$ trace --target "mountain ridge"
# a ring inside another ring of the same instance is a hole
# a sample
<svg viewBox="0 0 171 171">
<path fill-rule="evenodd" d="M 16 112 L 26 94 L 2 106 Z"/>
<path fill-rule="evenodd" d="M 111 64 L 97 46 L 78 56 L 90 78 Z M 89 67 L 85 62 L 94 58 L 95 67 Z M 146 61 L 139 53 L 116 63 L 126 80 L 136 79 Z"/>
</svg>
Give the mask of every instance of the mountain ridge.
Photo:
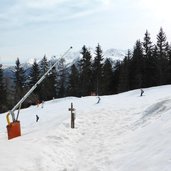
<svg viewBox="0 0 171 171">
<path fill-rule="evenodd" d="M 125 51 L 127 50 L 123 50 L 114 48 L 110 48 L 108 49 L 104 51 L 103 50 L 103 55 L 104 59 L 109 58 L 115 61 L 116 60 L 123 60 L 127 52 Z M 81 53 L 80 55 L 81 50 L 79 51 L 72 51 L 70 52 L 64 57 L 66 64 L 73 63 L 79 59 L 81 58 Z M 25 62 L 22 62 L 21 65 L 25 68 L 27 69 L 28 67 L 32 66 L 32 63 L 33 65 L 35 59 L 36 59 L 37 62 L 40 62 L 41 60 L 41 58 L 30 58 Z M 12 68 L 16 65 L 14 64 L 7 63 L 9 64 L 5 63 L 4 65 L 2 61 L 2 65 L 4 69 L 11 67 Z M 59 57 L 54 56 L 50 57 L 47 56 L 48 61 L 50 61 L 55 59 L 59 59 L 62 55 L 59 55 Z M 93 60 L 95 56 L 95 49 L 91 48 L 87 48 L 90 50 Z"/>
</svg>

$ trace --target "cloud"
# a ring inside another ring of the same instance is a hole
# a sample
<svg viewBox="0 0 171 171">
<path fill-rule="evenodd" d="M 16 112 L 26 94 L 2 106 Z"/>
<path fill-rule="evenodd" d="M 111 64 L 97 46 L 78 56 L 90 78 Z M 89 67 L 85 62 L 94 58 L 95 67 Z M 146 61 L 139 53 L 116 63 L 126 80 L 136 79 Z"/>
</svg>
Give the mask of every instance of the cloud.
<svg viewBox="0 0 171 171">
<path fill-rule="evenodd" d="M 77 18 L 89 15 L 91 15 L 94 13 L 104 10 L 108 7 L 110 7 L 111 1 L 112 0 L 71 0 L 73 1 L 67 0 L 14 0 L 14 2 L 13 3 L 9 5 L 5 4 L 5 0 L 3 3 L 3 6 L 5 6 L 5 10 L 0 12 L 0 29 L 4 28 L 19 27 L 24 26 L 30 24 L 39 24 L 45 22 L 52 22 L 64 20 L 68 20 Z M 2 5 L 2 1 L 1 3 L 0 1 L 0 5 Z"/>
<path fill-rule="evenodd" d="M 30 1 L 24 0 L 26 1 L 20 0 L 18 3 L 27 8 L 38 9 L 46 9 L 55 7 L 61 4 L 66 2 L 68 0 L 28 0 Z"/>
</svg>

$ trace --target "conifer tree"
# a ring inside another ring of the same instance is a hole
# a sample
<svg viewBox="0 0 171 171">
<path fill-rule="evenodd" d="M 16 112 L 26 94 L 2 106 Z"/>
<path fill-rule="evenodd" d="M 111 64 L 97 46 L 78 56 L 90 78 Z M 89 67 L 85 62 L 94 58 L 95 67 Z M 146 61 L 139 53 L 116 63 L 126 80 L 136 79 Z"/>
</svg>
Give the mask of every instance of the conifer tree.
<svg viewBox="0 0 171 171">
<path fill-rule="evenodd" d="M 140 88 L 144 86 L 144 60 L 143 55 L 142 42 L 141 44 L 140 40 L 137 40 L 135 45 L 134 47 L 133 54 L 130 65 L 130 88 L 133 89 Z"/>
<path fill-rule="evenodd" d="M 67 76 L 67 72 L 65 63 L 65 59 L 64 58 L 60 58 L 57 66 L 57 73 L 58 71 L 57 76 L 56 82 L 57 84 L 56 89 L 57 97 L 62 98 L 60 97 L 64 97 L 66 96 L 66 92 Z"/>
<path fill-rule="evenodd" d="M 49 100 L 55 97 L 56 97 L 56 70 L 55 66 L 47 76 L 46 74 L 46 78 L 43 81 L 40 86 L 40 94 L 39 94 L 41 102 L 42 100 L 44 101 Z M 40 71 L 41 77 L 44 75 L 53 64 L 50 60 L 49 63 L 46 56 L 46 54 L 41 61 L 40 64 Z"/>
<path fill-rule="evenodd" d="M 98 44 L 97 48 L 96 46 L 95 54 L 95 58 L 93 64 L 93 75 L 94 89 L 97 93 L 97 95 L 101 95 L 102 87 L 102 69 L 103 53 L 100 45 Z"/>
<path fill-rule="evenodd" d="M 156 85 L 157 73 L 158 75 L 156 67 L 157 61 L 157 56 L 154 56 L 153 53 L 153 46 L 152 44 L 150 35 L 148 31 L 146 30 L 145 36 L 144 37 L 143 48 L 144 54 L 143 52 L 144 58 L 144 85 L 142 86 L 147 87 L 154 86 Z"/>
<path fill-rule="evenodd" d="M 148 58 L 152 56 L 152 52 L 153 46 L 151 40 L 150 34 L 149 34 L 148 30 L 146 30 L 143 43 L 142 42 L 143 46 L 143 49 L 145 58 Z"/>
<path fill-rule="evenodd" d="M 102 84 L 103 82 L 102 87 L 102 93 L 103 95 L 107 95 L 112 94 L 112 90 L 113 84 L 112 80 L 113 78 L 113 74 L 111 61 L 107 58 L 104 63 L 103 67 L 102 68 Z"/>
<path fill-rule="evenodd" d="M 44 101 L 48 100 L 48 79 L 47 77 L 41 82 L 40 87 L 40 99 L 38 100 Z M 49 67 L 46 55 L 44 55 L 44 56 L 40 62 L 40 75 L 41 77 L 48 71 Z"/>
<path fill-rule="evenodd" d="M 40 62 L 40 73 L 42 77 L 46 72 L 47 72 L 49 68 L 47 58 L 45 54 L 44 56 Z"/>
<path fill-rule="evenodd" d="M 166 82 L 166 72 L 167 72 L 166 70 L 168 63 L 167 57 L 168 45 L 167 39 L 165 34 L 162 28 L 160 28 L 160 30 L 157 36 L 157 54 L 158 60 L 159 76 L 159 85 L 165 84 Z"/>
<path fill-rule="evenodd" d="M 31 82 L 30 83 L 31 87 L 36 84 L 36 83 L 39 79 L 40 77 L 40 73 L 39 66 L 36 60 L 37 59 L 35 59 L 31 69 L 30 78 L 31 76 Z"/>
<path fill-rule="evenodd" d="M 168 55 L 167 53 L 168 57 L 168 61 L 167 74 L 167 79 L 166 77 L 167 81 L 167 84 L 171 84 L 171 46 L 170 44 L 168 51 Z"/>
<path fill-rule="evenodd" d="M 118 93 L 119 82 L 120 78 L 121 66 L 121 61 L 117 60 L 119 61 L 116 61 L 114 68 L 114 74 L 112 82 L 113 82 L 113 93 L 116 94 Z"/>
<path fill-rule="evenodd" d="M 82 90 L 81 92 L 82 96 L 90 95 L 91 92 L 93 88 L 92 85 L 92 71 L 91 56 L 90 52 L 86 47 L 85 45 L 84 45 L 81 52 L 82 56 L 81 63 L 81 90 Z"/>
<path fill-rule="evenodd" d="M 47 98 L 51 99 L 56 97 L 57 96 L 56 91 L 56 80 L 57 76 L 56 67 L 53 67 L 49 75 L 48 76 L 48 85 L 49 97 Z M 50 64 L 53 65 L 54 65 L 54 63 Z"/>
<path fill-rule="evenodd" d="M 6 93 L 6 91 L 4 83 L 3 73 L 2 64 L 0 64 L 0 113 L 5 111 L 7 108 Z"/>
<path fill-rule="evenodd" d="M 129 89 L 129 84 L 130 86 L 129 82 L 130 80 L 129 76 L 130 78 L 130 72 L 129 74 L 130 70 L 130 66 L 131 56 L 131 52 L 129 49 L 128 52 L 121 64 L 119 77 L 118 90 L 117 92 L 121 93 L 120 92 L 128 91 Z"/>
<path fill-rule="evenodd" d="M 78 96 L 76 97 L 80 96 L 79 81 L 79 74 L 78 70 L 75 65 L 74 63 L 71 67 L 71 73 L 69 77 L 68 88 L 67 92 L 68 90 L 68 95 L 71 96 Z"/>
<path fill-rule="evenodd" d="M 150 85 L 147 85 L 147 87 L 160 85 L 160 65 L 158 57 L 158 49 L 156 45 L 155 44 L 152 52 L 152 56 L 150 60 L 149 58 L 149 61 L 146 62 L 149 62 L 148 66 L 150 66 L 149 71 L 150 69 L 150 74 L 148 75 L 151 75 L 151 79 L 148 80 L 150 81 L 146 82 Z"/>
<path fill-rule="evenodd" d="M 16 61 L 15 72 L 15 99 L 17 103 L 23 96 L 25 92 L 24 91 L 24 85 L 25 79 L 24 70 L 20 63 L 19 59 L 18 57 Z"/>
<path fill-rule="evenodd" d="M 35 59 L 31 69 L 30 78 L 30 88 L 37 83 L 40 78 L 40 71 L 39 66 L 36 60 L 37 59 Z M 40 98 L 40 85 L 38 85 L 34 91 L 34 95 L 33 99 L 35 96 L 36 99 L 35 100 L 41 99 Z"/>
</svg>

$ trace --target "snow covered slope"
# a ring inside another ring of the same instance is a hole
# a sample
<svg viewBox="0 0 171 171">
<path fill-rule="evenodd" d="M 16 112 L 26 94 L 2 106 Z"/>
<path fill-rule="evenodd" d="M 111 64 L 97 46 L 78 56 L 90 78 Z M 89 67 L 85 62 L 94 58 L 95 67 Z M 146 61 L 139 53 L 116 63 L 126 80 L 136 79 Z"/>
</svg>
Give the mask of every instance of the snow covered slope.
<svg viewBox="0 0 171 171">
<path fill-rule="evenodd" d="M 22 132 L 22 136 L 11 140 L 7 140 L 5 115 L 0 115 L 0 170 L 5 171 L 82 171 L 171 171 L 171 86 L 166 86 L 156 87 L 145 89 L 144 96 L 140 97 L 140 90 L 136 90 L 116 95 L 106 96 L 102 96 L 99 104 L 95 104 L 98 100 L 96 96 L 77 98 L 71 97 L 53 100 L 45 103 L 43 108 L 34 106 L 21 111 L 19 119 L 21 122 Z M 76 110 L 76 129 L 70 129 L 70 113 L 68 109 L 70 105 L 72 101 Z M 39 115 L 40 119 L 37 124 L 35 114 Z"/>
</svg>

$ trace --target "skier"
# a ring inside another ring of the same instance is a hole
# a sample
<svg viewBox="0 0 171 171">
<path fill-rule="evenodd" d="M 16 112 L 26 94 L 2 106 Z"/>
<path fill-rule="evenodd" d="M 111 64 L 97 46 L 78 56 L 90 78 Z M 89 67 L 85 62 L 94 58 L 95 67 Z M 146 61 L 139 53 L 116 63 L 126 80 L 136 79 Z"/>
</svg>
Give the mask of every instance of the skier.
<svg viewBox="0 0 171 171">
<path fill-rule="evenodd" d="M 101 99 L 98 95 L 98 100 L 97 105 L 100 101 Z"/>
<path fill-rule="evenodd" d="M 141 92 L 140 96 L 142 96 L 144 92 L 142 88 L 141 90 Z"/>
<path fill-rule="evenodd" d="M 44 107 L 44 101 L 42 101 L 41 109 L 42 108 Z"/>
<path fill-rule="evenodd" d="M 37 116 L 36 114 L 36 122 L 38 122 L 39 118 L 38 114 Z"/>
</svg>

